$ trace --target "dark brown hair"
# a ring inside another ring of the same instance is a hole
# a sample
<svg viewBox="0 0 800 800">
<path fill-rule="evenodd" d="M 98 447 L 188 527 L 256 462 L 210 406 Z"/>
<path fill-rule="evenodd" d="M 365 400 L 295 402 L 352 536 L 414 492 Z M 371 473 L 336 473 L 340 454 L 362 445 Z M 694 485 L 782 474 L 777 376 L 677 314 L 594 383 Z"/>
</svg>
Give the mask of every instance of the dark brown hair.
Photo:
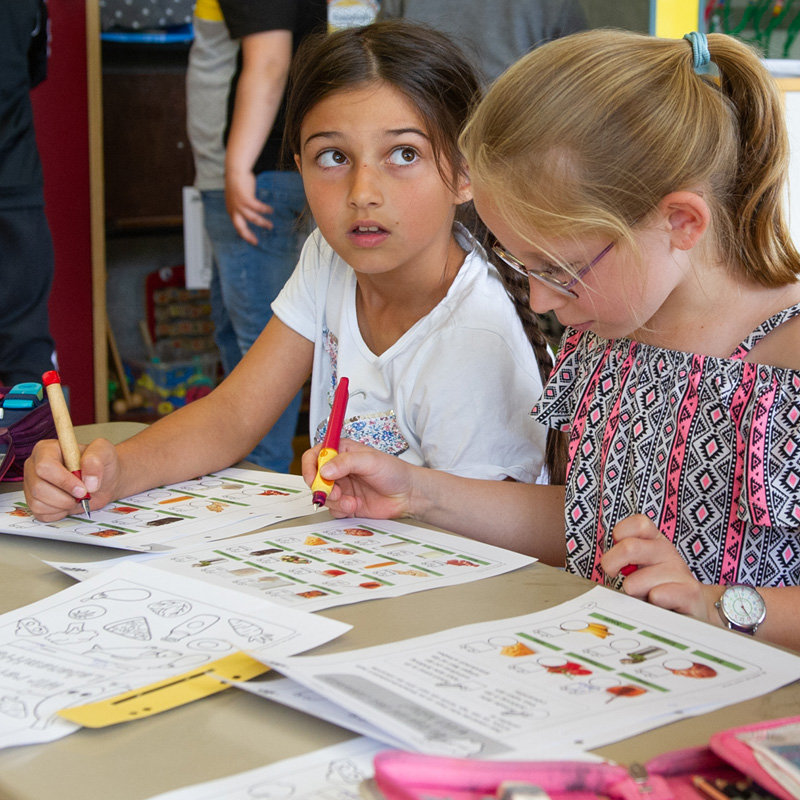
<svg viewBox="0 0 800 800">
<path fill-rule="evenodd" d="M 445 35 L 425 25 L 401 20 L 393 20 L 306 37 L 298 50 L 290 72 L 283 148 L 293 154 L 301 152 L 300 130 L 304 117 L 321 101 L 332 94 L 374 83 L 384 83 L 399 91 L 412 103 L 425 125 L 442 179 L 454 190 L 466 174 L 466 163 L 457 142 L 474 107 L 481 98 L 480 84 L 472 66 L 458 47 Z M 536 356 L 543 382 L 549 377 L 552 363 L 545 339 L 528 304 L 527 287 L 522 288 L 503 264 L 491 254 L 490 259 L 501 274 Z M 563 482 L 565 456 L 557 442 L 562 436 L 549 431 L 545 460 L 552 482 Z M 489 253 L 489 233 L 469 202 L 461 207 L 457 216 Z"/>
<path fill-rule="evenodd" d="M 480 85 L 471 66 L 457 46 L 445 35 L 424 25 L 397 20 L 384 22 L 307 37 L 297 51 L 290 74 L 283 146 L 296 155 L 301 151 L 300 128 L 307 113 L 329 95 L 373 83 L 386 83 L 404 94 L 416 109 L 425 124 L 442 177 L 453 187 L 465 173 L 465 162 L 456 143 L 473 107 L 480 98 Z"/>
</svg>

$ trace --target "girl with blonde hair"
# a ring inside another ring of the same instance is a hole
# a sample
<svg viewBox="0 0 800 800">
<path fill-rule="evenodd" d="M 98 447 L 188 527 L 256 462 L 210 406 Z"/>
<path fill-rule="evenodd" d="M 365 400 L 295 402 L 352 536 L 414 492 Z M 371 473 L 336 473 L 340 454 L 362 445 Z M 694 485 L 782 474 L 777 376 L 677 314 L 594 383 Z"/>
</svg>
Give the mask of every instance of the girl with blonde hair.
<svg viewBox="0 0 800 800">
<path fill-rule="evenodd" d="M 483 525 L 503 526 L 505 538 L 579 575 L 609 584 L 654 604 L 793 647 L 800 647 L 796 613 L 800 590 L 800 258 L 788 235 L 784 207 L 788 144 L 781 99 L 770 75 L 750 48 L 725 35 L 690 34 L 682 40 L 668 40 L 604 29 L 555 40 L 525 57 L 493 84 L 462 136 L 477 210 L 497 239 L 496 253 L 528 279 L 531 308 L 539 313 L 552 309 L 567 327 L 552 375 L 532 416 L 570 435 L 566 487 L 490 484 L 391 466 L 354 447 L 322 470 L 338 483 L 330 499 L 334 513 L 384 516 L 409 515 L 467 534 Z"/>
</svg>

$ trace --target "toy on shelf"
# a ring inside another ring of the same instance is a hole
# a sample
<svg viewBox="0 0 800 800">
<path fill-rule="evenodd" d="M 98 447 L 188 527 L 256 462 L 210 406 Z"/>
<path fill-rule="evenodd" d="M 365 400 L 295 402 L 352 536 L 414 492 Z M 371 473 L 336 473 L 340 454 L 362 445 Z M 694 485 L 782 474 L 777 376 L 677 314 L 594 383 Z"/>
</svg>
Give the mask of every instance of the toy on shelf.
<svg viewBox="0 0 800 800">
<path fill-rule="evenodd" d="M 216 384 L 218 361 L 216 355 L 203 354 L 193 357 L 190 361 L 164 362 L 157 356 L 147 364 L 137 378 L 134 385 L 136 392 L 143 397 L 145 406 L 154 410 L 162 416 L 211 392 Z"/>
<path fill-rule="evenodd" d="M 134 374 L 133 394 L 141 396 L 145 409 L 162 416 L 209 393 L 218 382 L 219 356 L 213 337 L 213 324 L 210 317 L 210 300 L 208 290 L 185 289 L 185 267 L 180 265 L 160 269 L 148 275 L 146 281 L 146 317 L 138 323 L 148 357 L 146 361 L 137 361 L 129 364 Z"/>
</svg>

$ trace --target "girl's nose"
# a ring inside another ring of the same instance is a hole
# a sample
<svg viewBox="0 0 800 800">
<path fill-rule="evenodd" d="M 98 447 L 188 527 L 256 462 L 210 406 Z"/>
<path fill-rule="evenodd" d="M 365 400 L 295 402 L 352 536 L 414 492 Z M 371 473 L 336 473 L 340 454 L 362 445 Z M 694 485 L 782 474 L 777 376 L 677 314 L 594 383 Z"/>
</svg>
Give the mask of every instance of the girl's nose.
<svg viewBox="0 0 800 800">
<path fill-rule="evenodd" d="M 383 201 L 379 183 L 379 177 L 374 167 L 367 163 L 359 163 L 352 173 L 352 180 L 349 193 L 349 201 L 352 206 L 360 208 L 379 205 Z"/>
</svg>

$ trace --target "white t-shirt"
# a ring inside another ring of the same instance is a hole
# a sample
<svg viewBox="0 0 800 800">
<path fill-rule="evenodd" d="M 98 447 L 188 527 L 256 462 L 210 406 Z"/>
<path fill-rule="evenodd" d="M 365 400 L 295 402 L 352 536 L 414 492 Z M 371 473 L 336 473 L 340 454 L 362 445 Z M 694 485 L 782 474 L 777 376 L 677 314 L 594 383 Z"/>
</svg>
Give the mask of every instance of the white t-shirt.
<svg viewBox="0 0 800 800">
<path fill-rule="evenodd" d="M 356 274 L 332 249 L 316 229 L 306 241 L 297 268 L 271 307 L 282 323 L 315 343 L 310 406 L 310 437 L 315 444 L 323 438 L 338 377 L 349 377 L 351 392 L 342 435 L 417 464 L 472 478 L 502 479 L 508 476 L 523 482 L 535 482 L 542 469 L 546 430 L 527 413 L 542 393 L 542 385 L 536 359 L 513 304 L 496 270 L 486 262 L 483 250 L 459 226 L 455 234 L 468 255 L 444 299 L 385 352 L 377 356 L 365 345 L 356 319 Z"/>
</svg>

